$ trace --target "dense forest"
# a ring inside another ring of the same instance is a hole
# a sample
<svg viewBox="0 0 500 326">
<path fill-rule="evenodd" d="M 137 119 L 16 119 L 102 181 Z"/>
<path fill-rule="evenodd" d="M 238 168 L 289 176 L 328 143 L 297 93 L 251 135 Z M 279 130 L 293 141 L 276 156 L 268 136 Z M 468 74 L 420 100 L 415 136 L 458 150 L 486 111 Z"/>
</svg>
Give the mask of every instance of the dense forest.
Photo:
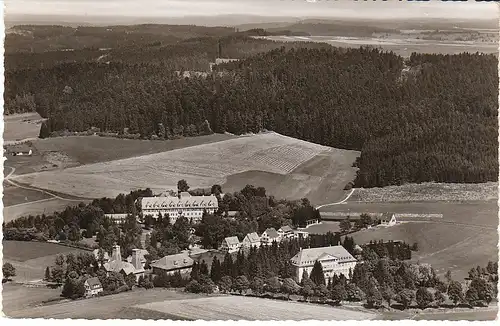
<svg viewBox="0 0 500 326">
<path fill-rule="evenodd" d="M 205 36 L 182 40 L 175 44 L 143 46 L 132 45 L 110 50 L 107 58 L 97 61 L 90 50 L 82 50 L 74 62 L 66 62 L 54 54 L 54 61 L 62 60 L 54 65 L 23 64 L 8 56 L 6 60 L 5 111 L 11 113 L 35 109 L 49 121 L 43 128 L 43 137 L 63 130 L 82 131 L 95 127 L 108 132 L 139 134 L 144 138 L 167 138 L 199 134 L 206 119 L 214 132 L 244 133 L 271 130 L 293 137 L 338 148 L 361 150 L 361 156 L 355 164 L 360 168 L 354 186 L 365 187 L 397 185 L 409 182 L 481 182 L 497 180 L 498 170 L 497 114 L 498 104 L 497 58 L 493 55 L 473 54 L 447 55 L 413 54 L 407 61 L 395 54 L 369 48 L 339 49 L 318 43 L 278 43 L 234 33 L 220 38 Z M 174 74 L 175 70 L 208 70 L 208 64 L 217 54 L 217 42 L 222 44 L 225 57 L 244 59 L 216 66 L 217 73 L 181 78 Z M 22 62 L 52 61 L 48 53 L 23 54 Z"/>
</svg>

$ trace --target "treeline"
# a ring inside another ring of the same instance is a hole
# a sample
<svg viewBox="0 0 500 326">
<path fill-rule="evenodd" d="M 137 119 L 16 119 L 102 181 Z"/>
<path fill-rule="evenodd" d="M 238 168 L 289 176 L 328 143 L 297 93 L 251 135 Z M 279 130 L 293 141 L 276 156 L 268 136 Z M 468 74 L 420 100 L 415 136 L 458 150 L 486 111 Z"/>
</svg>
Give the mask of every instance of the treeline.
<svg viewBox="0 0 500 326">
<path fill-rule="evenodd" d="M 188 40 L 176 46 L 179 54 L 167 48 L 153 51 L 132 49 L 127 59 L 138 63 L 84 63 L 64 64 L 48 69 L 6 71 L 6 107 L 18 95 L 26 94 L 34 96 L 37 111 L 48 118 L 49 131 L 67 130 L 84 131 L 94 126 L 103 131 L 121 132 L 126 128 L 144 138 L 156 137 L 162 125 L 166 133 L 184 135 L 188 125 L 197 126 L 207 119 L 214 132 L 244 133 L 271 130 L 290 136 L 334 147 L 361 150 L 361 156 L 356 164 L 360 169 L 354 185 L 358 187 L 397 185 L 409 182 L 480 182 L 496 180 L 498 175 L 497 112 L 497 60 L 496 56 L 479 54 L 437 55 L 415 54 L 405 63 L 401 57 L 374 49 L 335 49 L 324 44 L 314 49 L 300 48 L 290 45 L 261 54 L 259 48 L 269 49 L 268 41 L 239 36 L 229 36 L 226 41 L 237 40 L 238 47 L 228 46 L 228 56 L 248 59 L 222 65 L 218 68 L 230 72 L 216 78 L 206 77 L 180 79 L 169 72 L 174 68 L 164 58 L 180 57 L 199 45 L 199 40 Z M 247 44 L 256 51 L 245 49 L 245 56 L 237 54 L 241 44 Z M 207 47 L 216 51 L 216 39 L 206 38 L 201 42 L 214 43 Z M 66 85 L 73 90 L 70 94 L 62 92 Z M 161 60 L 158 65 L 140 60 Z M 403 74 L 404 64 L 412 73 Z"/>
</svg>

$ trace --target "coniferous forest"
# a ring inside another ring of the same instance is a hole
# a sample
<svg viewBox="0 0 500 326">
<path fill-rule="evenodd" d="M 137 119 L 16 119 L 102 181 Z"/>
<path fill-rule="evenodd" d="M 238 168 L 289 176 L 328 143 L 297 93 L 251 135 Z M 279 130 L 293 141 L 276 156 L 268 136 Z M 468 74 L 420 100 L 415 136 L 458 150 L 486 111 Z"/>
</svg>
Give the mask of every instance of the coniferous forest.
<svg viewBox="0 0 500 326">
<path fill-rule="evenodd" d="M 169 45 L 133 46 L 109 52 L 108 59 L 93 60 L 91 48 L 70 54 L 74 60 L 63 60 L 55 54 L 53 61 L 47 52 L 12 54 L 6 58 L 5 109 L 7 113 L 22 112 L 34 109 L 49 120 L 42 128 L 44 136 L 63 131 L 86 131 L 93 127 L 107 132 L 140 134 L 144 138 L 168 138 L 199 134 L 206 119 L 212 131 L 219 133 L 226 132 L 237 134 L 270 130 L 289 136 L 333 147 L 360 150 L 362 154 L 355 164 L 360 168 L 354 184 L 358 187 L 375 187 L 425 181 L 468 183 L 496 181 L 498 173 L 498 94 L 497 57 L 490 55 L 464 53 L 459 55 L 415 54 L 406 59 L 391 53 L 372 48 L 340 49 L 317 43 L 283 44 L 236 34 L 218 38 L 206 36 L 183 40 Z M 208 63 L 216 54 L 218 40 L 223 44 L 225 56 L 243 60 L 216 66 L 217 73 L 180 78 L 174 70 L 208 71 Z M 27 63 L 20 62 L 18 55 L 24 56 Z M 36 64 L 37 60 L 43 60 L 46 64 Z"/>
</svg>

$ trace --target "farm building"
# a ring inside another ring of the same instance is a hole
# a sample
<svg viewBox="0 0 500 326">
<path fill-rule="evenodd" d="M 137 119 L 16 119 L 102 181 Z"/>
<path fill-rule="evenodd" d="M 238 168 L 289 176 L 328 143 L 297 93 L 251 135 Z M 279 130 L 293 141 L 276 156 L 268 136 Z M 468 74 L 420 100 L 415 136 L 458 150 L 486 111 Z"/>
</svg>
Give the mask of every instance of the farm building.
<svg viewBox="0 0 500 326">
<path fill-rule="evenodd" d="M 137 281 L 140 276 L 144 276 L 144 270 L 138 253 L 139 249 L 132 249 L 132 262 L 130 263 L 122 260 L 121 255 L 120 246 L 114 245 L 111 260 L 103 265 L 107 273 L 113 272 L 117 272 L 126 275 L 135 274 Z"/>
<path fill-rule="evenodd" d="M 278 233 L 274 228 L 268 228 L 262 233 L 261 238 L 261 244 L 264 245 L 271 245 L 274 241 L 279 242 L 281 241 L 281 238 Z"/>
<path fill-rule="evenodd" d="M 7 153 L 13 156 L 30 156 L 32 155 L 32 151 L 31 147 L 25 144 L 18 144 L 20 145 L 9 146 L 6 151 L 7 151 Z"/>
<path fill-rule="evenodd" d="M 223 240 L 219 249 L 221 251 L 230 253 L 237 252 L 241 248 L 241 244 L 237 236 L 233 236 L 231 237 L 227 237 Z"/>
<path fill-rule="evenodd" d="M 310 275 L 316 261 L 320 262 L 326 279 L 333 277 L 333 276 L 342 274 L 347 278 L 349 278 L 349 271 L 353 271 L 357 261 L 344 247 L 339 245 L 335 246 L 304 249 L 301 248 L 299 252 L 291 260 L 292 265 L 295 267 L 297 278 L 299 282 L 302 280 L 302 276 L 305 270 Z"/>
<path fill-rule="evenodd" d="M 183 216 L 195 223 L 201 221 L 204 211 L 211 214 L 218 210 L 218 202 L 217 197 L 213 195 L 205 196 L 193 196 L 186 192 L 181 192 L 179 196 L 151 197 L 144 197 L 141 202 L 143 215 L 150 215 L 157 219 L 160 213 L 163 215 L 168 214 L 171 222 L 173 225 L 179 217 Z"/>
<path fill-rule="evenodd" d="M 152 263 L 151 265 L 154 274 L 158 274 L 162 272 L 166 272 L 169 274 L 173 274 L 178 271 L 182 273 L 190 273 L 195 260 L 191 259 L 186 251 L 178 254 L 166 256 Z"/>
<path fill-rule="evenodd" d="M 87 279 L 84 283 L 85 293 L 85 297 L 91 297 L 96 296 L 101 292 L 103 292 L 103 287 L 101 283 L 97 277 Z"/>
<path fill-rule="evenodd" d="M 384 214 L 381 219 L 381 223 L 382 225 L 393 226 L 397 224 L 396 214 Z"/>
<path fill-rule="evenodd" d="M 256 232 L 253 232 L 246 235 L 242 242 L 242 247 L 247 248 L 256 247 L 256 248 L 260 247 L 261 243 L 261 239 L 260 238 Z"/>
</svg>

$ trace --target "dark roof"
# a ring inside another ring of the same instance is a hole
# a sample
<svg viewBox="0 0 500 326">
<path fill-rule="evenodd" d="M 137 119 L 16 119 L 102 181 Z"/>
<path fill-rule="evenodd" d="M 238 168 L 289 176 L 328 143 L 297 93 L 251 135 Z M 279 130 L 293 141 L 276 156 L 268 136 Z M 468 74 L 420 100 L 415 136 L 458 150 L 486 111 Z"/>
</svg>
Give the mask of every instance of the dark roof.
<svg viewBox="0 0 500 326">
<path fill-rule="evenodd" d="M 265 232 L 268 236 L 270 238 L 278 238 L 279 236 L 277 232 L 274 228 L 269 228 L 265 230 Z"/>
</svg>

